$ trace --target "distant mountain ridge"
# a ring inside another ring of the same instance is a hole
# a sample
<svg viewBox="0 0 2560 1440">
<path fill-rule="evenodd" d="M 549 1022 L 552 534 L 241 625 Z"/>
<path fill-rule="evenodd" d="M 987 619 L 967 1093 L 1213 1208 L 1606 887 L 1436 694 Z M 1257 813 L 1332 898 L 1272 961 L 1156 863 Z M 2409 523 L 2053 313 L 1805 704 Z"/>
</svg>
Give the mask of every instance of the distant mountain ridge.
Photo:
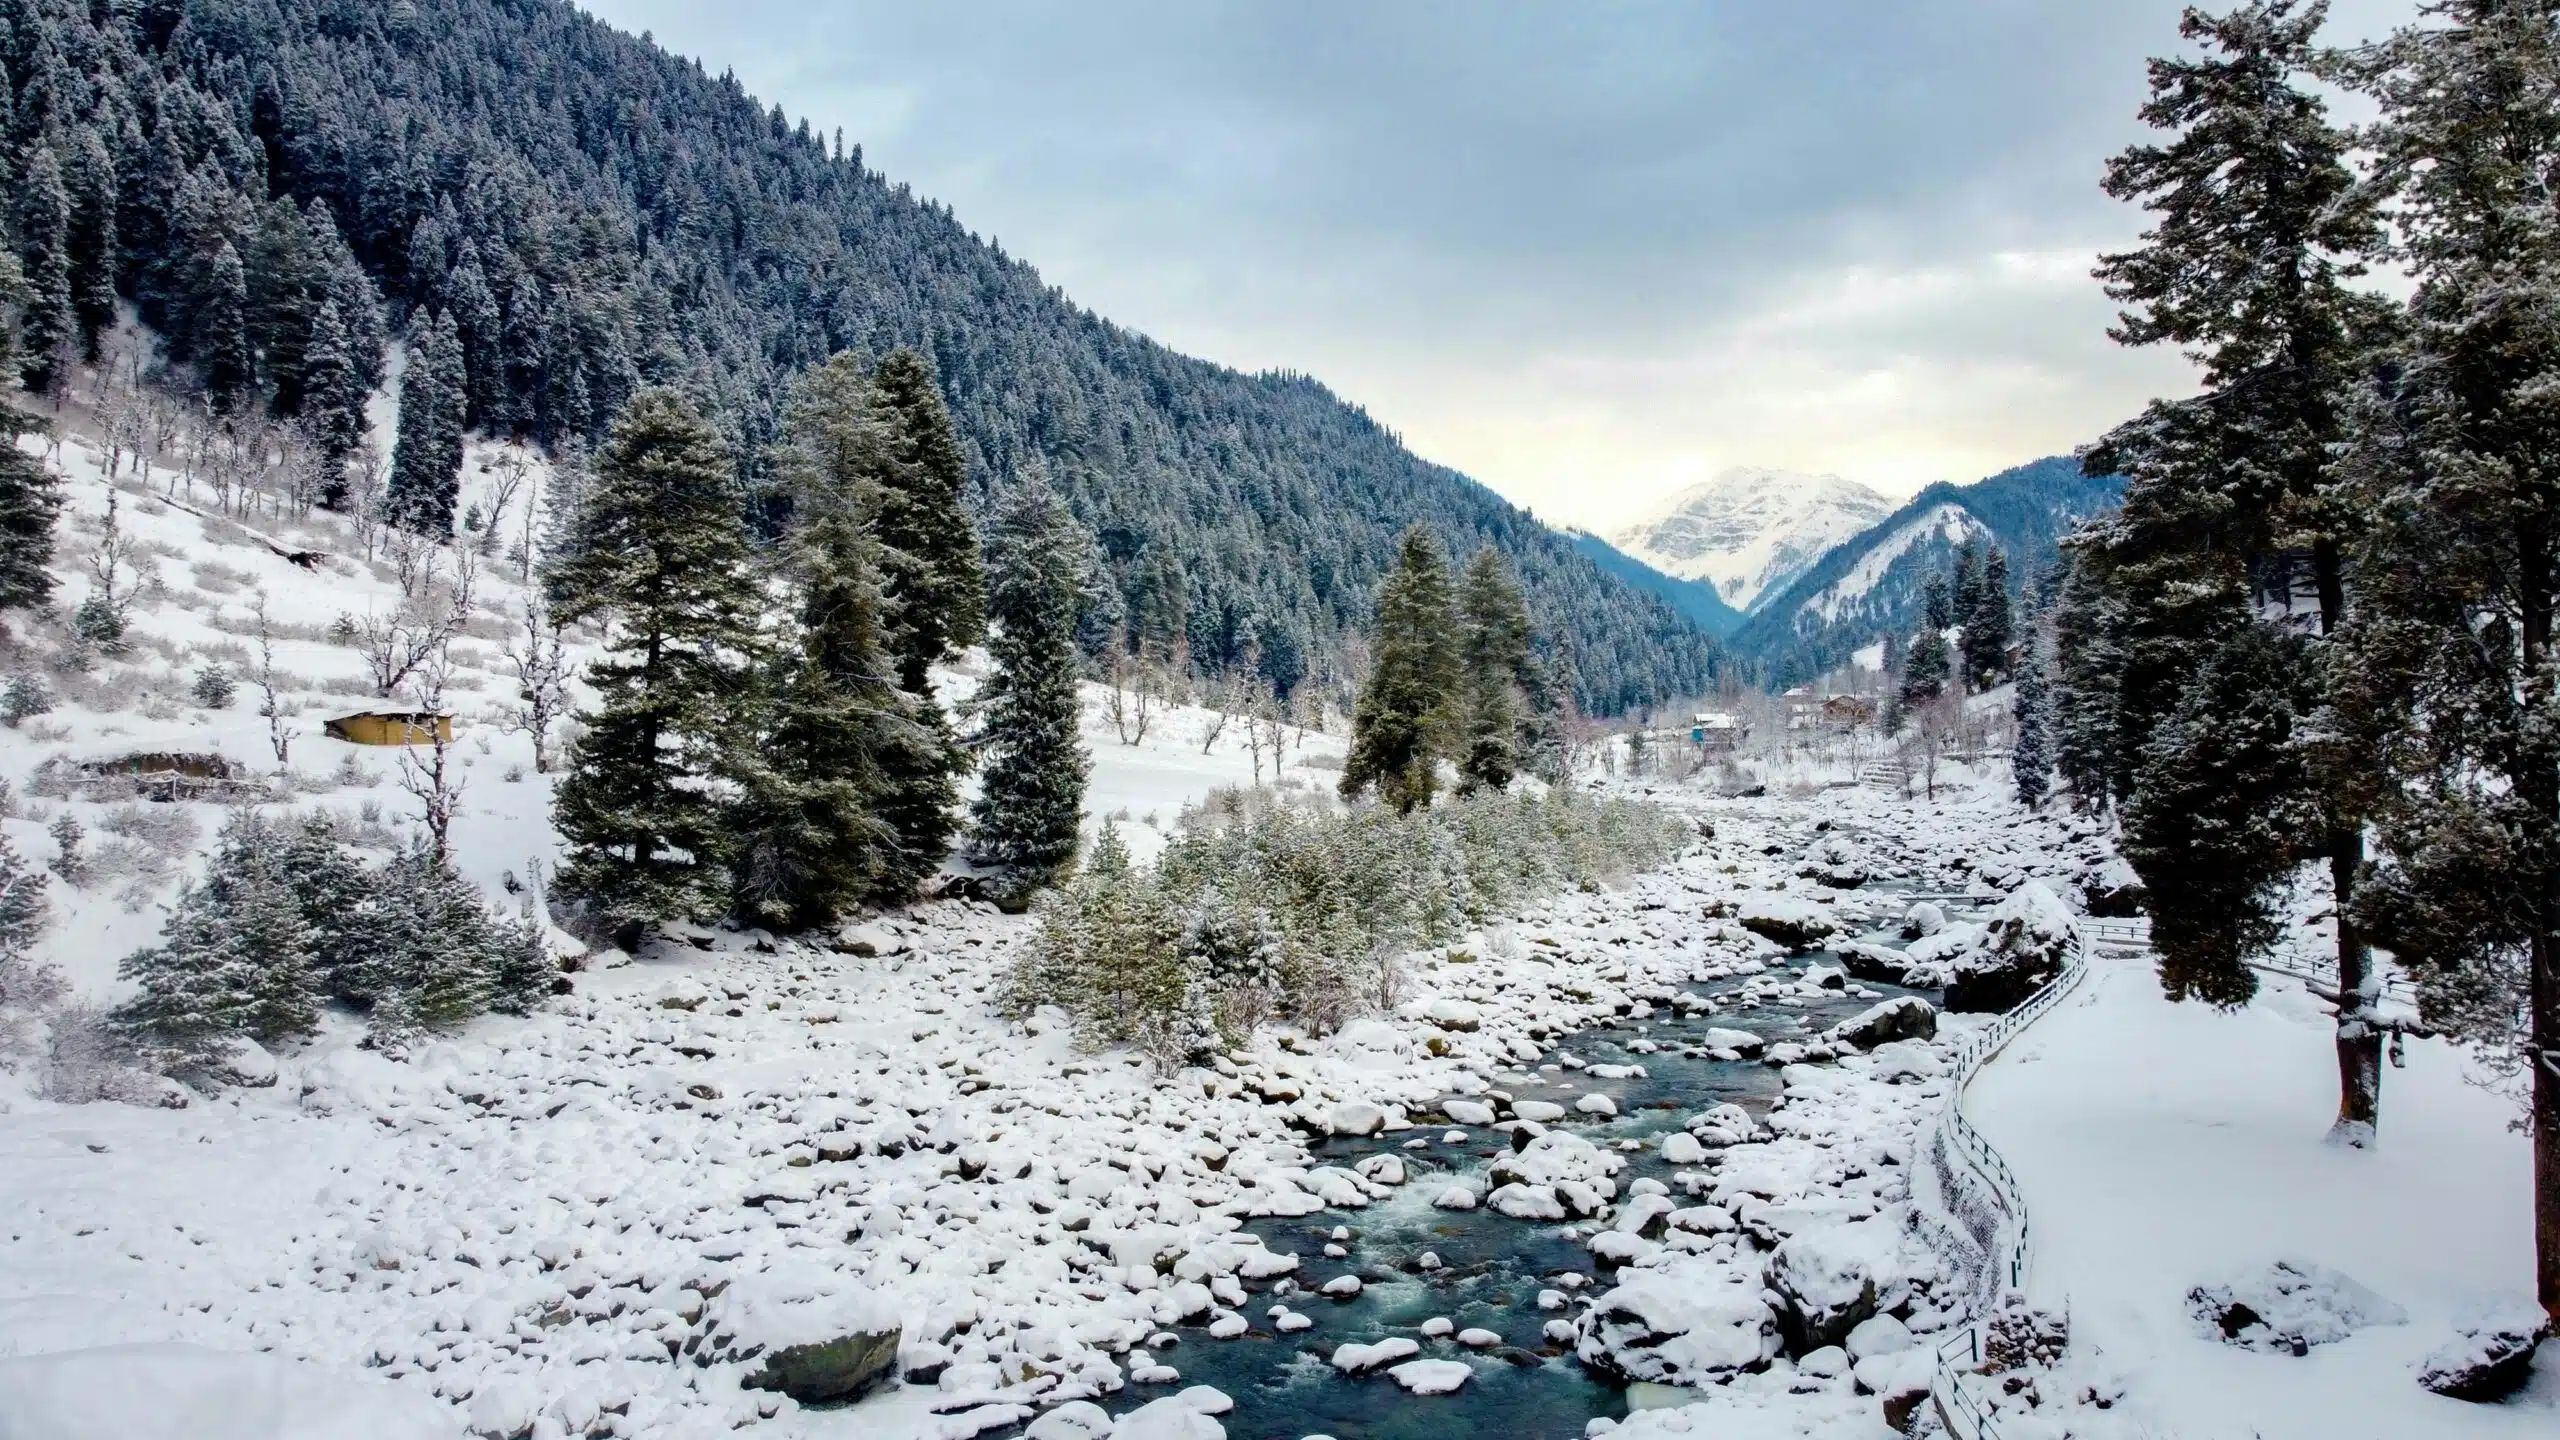
<svg viewBox="0 0 2560 1440">
<path fill-rule="evenodd" d="M 1736 467 L 1672 497 L 1650 518 L 1607 536 L 1612 547 L 1649 568 L 1676 579 L 1711 582 L 1726 605 L 1746 613 L 1779 592 L 1832 549 L 1885 517 L 1893 508 L 1891 500 L 1864 486 L 1835 475 L 1818 476 L 1765 468 Z"/>
<path fill-rule="evenodd" d="M 2121 504 L 2124 483 L 2117 477 L 2085 477 L 2075 456 L 2057 456 L 2030 462 L 1971 484 L 1935 483 L 1861 533 L 1830 550 L 1760 605 L 1727 641 L 1737 655 L 1757 664 L 1772 687 L 1799 683 L 1845 662 L 1851 653 L 1889 633 L 1907 633 L 1917 624 L 1922 588 L 1928 576 L 1945 571 L 1955 550 L 1970 537 L 2008 552 L 2015 584 L 2043 570 L 2058 557 L 2058 540 L 2087 518 Z"/>
<path fill-rule="evenodd" d="M 1670 576 L 1620 551 L 1598 536 L 1582 530 L 1566 531 L 1574 546 L 1607 574 L 1663 600 L 1675 612 L 1715 639 L 1727 637 L 1743 623 L 1745 616 L 1726 602 L 1713 583 Z"/>
</svg>

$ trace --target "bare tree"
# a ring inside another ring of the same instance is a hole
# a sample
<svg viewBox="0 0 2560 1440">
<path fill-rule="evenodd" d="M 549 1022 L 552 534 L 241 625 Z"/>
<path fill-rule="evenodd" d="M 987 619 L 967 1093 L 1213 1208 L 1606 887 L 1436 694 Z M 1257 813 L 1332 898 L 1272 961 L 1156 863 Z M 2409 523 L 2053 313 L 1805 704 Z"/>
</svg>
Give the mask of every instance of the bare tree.
<svg viewBox="0 0 2560 1440">
<path fill-rule="evenodd" d="M 370 612 L 354 621 L 354 642 L 372 675 L 378 695 L 387 697 L 447 646 L 468 621 L 476 589 L 477 563 L 467 547 L 457 547 L 454 577 L 449 584 L 440 581 L 439 549 L 410 534 L 408 543 L 394 541 L 390 551 L 403 578 L 404 599 L 387 617 Z"/>
<path fill-rule="evenodd" d="M 493 463 L 493 478 L 490 502 L 478 543 L 483 554 L 493 551 L 507 512 L 517 493 L 522 489 L 531 470 L 531 460 L 519 447 L 511 445 L 504 449 Z M 528 497 L 528 510 L 532 500 Z"/>
<path fill-rule="evenodd" d="M 258 647 L 258 666 L 252 678 L 260 688 L 262 696 L 259 712 L 268 722 L 271 746 L 280 769 L 287 764 L 291 737 L 287 731 L 274 662 L 274 636 L 267 593 L 262 589 L 255 593 L 253 607 Z"/>
<path fill-rule="evenodd" d="M 440 862 L 447 857 L 450 825 L 465 786 L 453 756 L 453 735 L 443 711 L 453 666 L 448 631 L 417 665 L 415 691 L 424 724 L 424 743 L 428 758 L 420 759 L 418 737 L 414 730 L 400 754 L 400 785 L 420 803 L 433 855 Z"/>
<path fill-rule="evenodd" d="M 505 728 L 527 734 L 531 738 L 536 773 L 549 773 L 551 760 L 549 738 L 552 725 L 568 708 L 568 687 L 574 669 L 567 660 L 562 625 L 537 599 L 529 599 L 524 609 L 520 637 L 510 637 L 501 650 L 514 669 L 519 685 L 518 701 L 503 712 Z"/>
<path fill-rule="evenodd" d="M 1111 644 L 1104 710 L 1124 746 L 1142 744 L 1160 705 L 1155 693 L 1148 657 L 1131 655 L 1120 633 L 1116 631 Z"/>
</svg>

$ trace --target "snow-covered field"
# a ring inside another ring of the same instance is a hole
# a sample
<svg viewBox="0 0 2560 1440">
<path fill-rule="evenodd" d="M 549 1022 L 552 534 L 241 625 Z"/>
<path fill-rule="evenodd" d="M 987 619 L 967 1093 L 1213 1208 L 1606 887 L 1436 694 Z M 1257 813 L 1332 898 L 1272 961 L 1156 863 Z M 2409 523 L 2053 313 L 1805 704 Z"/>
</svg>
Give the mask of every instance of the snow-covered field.
<svg viewBox="0 0 2560 1440">
<path fill-rule="evenodd" d="M 1658 787 L 1717 831 L 1664 871 L 1555 901 L 1404 961 L 1392 1002 L 1330 1036 L 1267 1032 L 1211 1069 L 1163 1075 L 1132 1055 L 1079 1053 L 1058 1016 L 1005 1019 L 990 998 L 1033 922 L 966 901 L 929 902 L 810 943 L 683 929 L 526 1018 L 486 1017 L 401 1063 L 363 1049 L 350 1016 L 279 1060 L 277 1083 L 162 1107 L 54 1104 L 0 1070 L 0 1437 L 761 1435 L 923 1440 L 976 1435 L 1216 1438 L 1228 1400 L 1182 1379 L 1199 1347 L 1265 1343 L 1459 1417 L 1507 1364 L 1477 1330 L 1356 1331 L 1323 1289 L 1417 1257 L 1267 1241 L 1247 1224 L 1434 1203 L 1573 1248 L 1511 1348 L 1545 1366 L 1586 1365 L 1638 1381 L 1621 1434 L 1884 1438 L 1883 1402 L 1926 1386 L 1928 1342 L 1961 1319 L 1963 1277 L 1919 1239 L 1908 1184 L 1917 1136 L 1947 1099 L 1946 1054 L 1974 1017 L 1947 1016 L 1934 1037 L 1831 1044 L 1805 1014 L 1879 993 L 1762 938 L 1789 925 L 1897 944 L 1906 888 L 2007 893 L 2038 880 L 2065 894 L 2108 854 L 2095 824 L 2016 811 L 1997 771 L 1948 766 L 1935 802 L 1854 787 L 1847 754 L 1765 767 L 1766 798 Z M 2036 1212 L 2040 1281 L 2068 1294 L 2075 1347 L 2024 1435 L 2542 1434 L 2553 1418 L 2550 1369 L 2522 1402 L 2478 1408 L 2422 1395 L 2406 1375 L 2465 1295 L 2523 1273 L 2523 1144 L 2445 1052 L 2420 1044 L 2388 1084 L 2383 1148 L 2346 1156 L 2320 1146 L 2332 1074 L 2316 1004 L 2282 987 L 2237 1017 L 2163 1006 L 2140 970 L 2120 970 L 2029 1031 L 1977 1086 L 1974 1112 L 2022 1174 Z M 375 704 L 360 661 L 326 627 L 398 601 L 397 575 L 347 558 L 349 535 L 254 519 L 265 538 L 337 557 L 304 571 L 235 525 L 126 491 L 120 518 L 152 550 L 160 581 L 137 608 L 135 653 L 67 686 L 57 709 L 0 733 L 9 841 L 39 866 L 58 861 L 49 822 L 76 816 L 96 875 L 50 888 L 57 919 L 43 951 L 99 1002 L 213 835 L 218 807 L 29 795 L 41 762 L 209 750 L 388 839 L 415 814 L 388 753 L 322 739 L 319 720 Z M 495 714 L 514 688 L 496 648 L 521 593 L 502 553 L 489 558 L 463 656 L 459 861 L 499 902 L 549 867 L 548 784 Z M 2192 1335 L 2182 1296 L 2294 1256 L 2347 1273 L 2408 1316 L 2301 1357 L 2224 1347 Z M 1241 726 L 1201 753 L 1206 711 L 1168 711 L 1143 746 L 1120 742 L 1090 694 L 1091 816 L 1117 816 L 1141 858 L 1207 789 L 1253 778 Z M 1730 1065 L 1764 1054 L 1784 1092 L 1774 1110 L 1683 1105 L 1642 1130 L 1643 1065 L 1592 1064 L 1599 1034 L 1640 1061 L 1677 1020 L 1710 1037 L 1673 1042 Z M 904 1377 L 848 1408 L 811 1408 L 744 1383 L 785 1348 L 894 1325 Z M 196 666 L 237 651 L 253 592 L 269 595 L 293 741 L 282 780 L 251 690 L 221 711 L 186 696 Z M 93 457 L 70 446 L 72 574 L 108 494 Z M 1318 734 L 1292 750 L 1284 784 L 1328 785 L 1341 743 Z M 1959 920 L 1925 943 L 1944 959 L 1983 942 Z M 1328 1157 L 1364 1133 L 1376 1151 L 1353 1166 Z"/>
<path fill-rule="evenodd" d="M 2081 990 L 2023 1037 L 1974 1084 L 1969 1114 L 2017 1170 L 2037 1224 L 2035 1287 L 2041 1300 L 2068 1306 L 2072 1328 L 2071 1379 L 2124 1397 L 2115 1415 L 2075 1414 L 2076 1434 L 2262 1437 L 2267 1440 L 2560 1434 L 2560 1369 L 2546 1353 L 2531 1392 L 2505 1405 L 2479 1406 L 2426 1393 L 2413 1380 L 2418 1365 L 2473 1305 L 2528 1282 L 2532 1257 L 2529 1149 L 2507 1126 L 2517 1107 L 2481 1086 L 2466 1060 L 2439 1040 L 2411 1040 L 2405 1068 L 2385 1069 L 2380 1143 L 2362 1150 L 2327 1143 L 2337 1104 L 2332 1012 L 2295 980 L 2269 976 L 2258 999 L 2237 1014 L 2166 1002 L 2147 964 L 2101 958 Z M 2188 1291 L 2245 1281 L 2283 1260 L 2337 1271 L 2382 1297 L 2384 1318 L 2300 1355 L 2239 1348 L 2209 1336 L 2189 1312 Z"/>
</svg>

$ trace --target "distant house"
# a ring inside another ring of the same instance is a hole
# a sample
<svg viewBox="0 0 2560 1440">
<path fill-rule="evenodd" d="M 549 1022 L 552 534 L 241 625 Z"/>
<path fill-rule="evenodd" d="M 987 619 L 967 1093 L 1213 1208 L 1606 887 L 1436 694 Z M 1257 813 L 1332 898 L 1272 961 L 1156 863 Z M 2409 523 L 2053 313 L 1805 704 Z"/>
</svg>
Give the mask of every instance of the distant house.
<svg viewBox="0 0 2560 1440">
<path fill-rule="evenodd" d="M 324 721 L 324 732 L 328 737 L 361 745 L 395 746 L 449 742 L 453 739 L 453 717 L 450 713 L 419 711 L 377 711 L 352 714 Z"/>
<path fill-rule="evenodd" d="M 1852 730 L 1875 722 L 1878 715 L 1877 704 L 1871 698 L 1848 695 L 1836 695 L 1827 698 L 1822 705 L 1823 721 L 1830 728 L 1842 731 Z"/>
<path fill-rule="evenodd" d="M 1729 752 L 1736 749 L 1746 733 L 1746 728 L 1737 716 L 1724 712 L 1701 712 L 1694 715 L 1690 735 L 1691 743 L 1702 750 L 1710 752 Z"/>
</svg>

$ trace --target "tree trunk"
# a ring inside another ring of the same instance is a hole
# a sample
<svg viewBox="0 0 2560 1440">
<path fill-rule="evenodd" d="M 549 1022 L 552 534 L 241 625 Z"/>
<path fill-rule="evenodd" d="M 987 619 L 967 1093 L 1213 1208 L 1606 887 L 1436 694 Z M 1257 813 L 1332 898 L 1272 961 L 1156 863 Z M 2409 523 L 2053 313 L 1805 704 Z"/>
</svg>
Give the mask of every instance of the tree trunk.
<svg viewBox="0 0 2560 1440">
<path fill-rule="evenodd" d="M 2334 792 L 2328 798 L 2333 829 L 2328 841 L 2337 937 L 2338 1000 L 2336 1046 L 2340 1078 L 2340 1105 L 2331 1140 L 2362 1149 L 2374 1143 L 2379 1116 L 2383 1031 L 2375 1021 L 2380 988 L 2373 978 L 2370 950 L 2350 914 L 2356 879 L 2365 855 L 2362 825 L 2336 811 L 2346 808 Z M 2342 623 L 2345 600 L 2342 557 L 2335 539 L 2323 535 L 2313 543 L 2312 570 L 2324 637 L 2334 637 Z"/>
<path fill-rule="evenodd" d="M 2556 1324 L 2560 1324 L 2560 950 L 2555 950 L 2554 935 L 2560 933 L 2560 899 L 2547 878 L 2541 898 L 2541 920 L 2531 946 L 2531 1031 L 2528 1041 L 2533 1060 L 2532 1123 L 2534 1158 L 2537 1298 Z"/>
<path fill-rule="evenodd" d="M 2541 746 L 2527 746 L 2528 761 L 2517 780 L 2537 834 L 2530 836 L 2539 859 L 2530 872 L 2534 925 L 2528 951 L 2529 1023 L 2527 1054 L 2532 1076 L 2531 1119 L 2534 1155 L 2537 1298 L 2547 1312 L 2560 1322 L 2560 949 L 2560 868 L 2552 858 L 2560 842 L 2560 775 Z M 2552 576 L 2549 534 L 2536 516 L 2521 527 L 2518 558 L 2525 707 L 2554 707 Z"/>
<path fill-rule="evenodd" d="M 2380 986 L 2371 973 L 2371 953 L 2349 913 L 2356 875 L 2364 858 L 2362 833 L 2350 830 L 2333 836 L 2330 863 L 2336 902 L 2338 993 L 2336 1047 L 2340 1080 L 2340 1106 L 2330 1137 L 2334 1142 L 2365 1149 L 2374 1142 L 2379 1116 L 2383 1031 L 2375 1020 Z"/>
</svg>

